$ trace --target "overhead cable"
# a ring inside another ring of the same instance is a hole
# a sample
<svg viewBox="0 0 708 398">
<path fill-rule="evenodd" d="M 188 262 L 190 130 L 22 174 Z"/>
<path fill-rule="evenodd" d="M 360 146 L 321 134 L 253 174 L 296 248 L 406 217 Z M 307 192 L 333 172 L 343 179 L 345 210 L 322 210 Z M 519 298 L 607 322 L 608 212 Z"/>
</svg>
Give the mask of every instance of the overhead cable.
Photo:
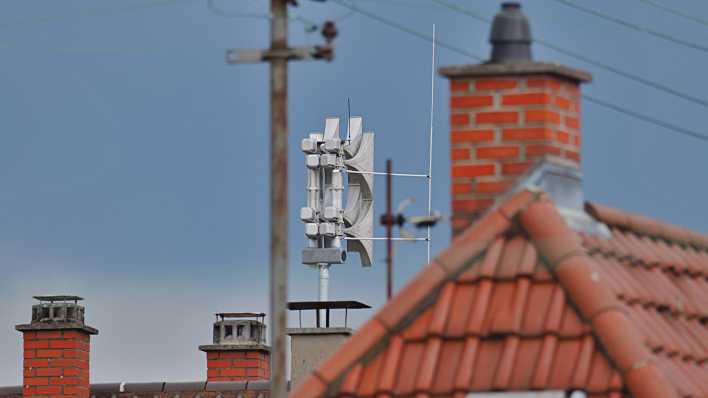
<svg viewBox="0 0 708 398">
<path fill-rule="evenodd" d="M 703 141 L 708 142 L 708 135 L 703 134 L 694 130 L 681 127 L 647 115 L 642 114 L 586 94 L 582 94 L 583 99 L 601 106 L 635 118 L 676 132 Z"/>
<path fill-rule="evenodd" d="M 270 20 L 271 18 L 270 14 L 264 13 L 248 13 L 232 11 L 228 11 L 221 8 L 216 4 L 214 0 L 207 0 L 207 7 L 213 14 L 228 18 L 250 18 L 265 19 Z"/>
<path fill-rule="evenodd" d="M 360 7 L 354 5 L 349 2 L 342 0 L 331 0 L 335 3 L 339 5 L 369 18 L 396 29 L 432 43 L 434 38 L 430 35 L 417 31 L 399 23 L 382 17 L 375 13 L 366 10 Z M 474 59 L 478 61 L 483 61 L 483 58 L 469 52 L 461 48 L 449 44 L 443 43 L 438 40 L 437 45 L 457 53 Z"/>
<path fill-rule="evenodd" d="M 639 0 L 639 1 L 648 5 L 664 11 L 671 14 L 690 20 L 708 27 L 708 20 L 674 8 L 664 5 L 664 4 L 654 0 Z"/>
<path fill-rule="evenodd" d="M 582 98 L 588 101 L 614 111 L 651 124 L 661 127 L 665 129 L 703 141 L 708 142 L 708 136 L 700 132 L 672 124 L 650 116 L 643 114 L 583 93 Z M 432 42 L 433 38 L 399 23 L 388 19 L 343 0 L 330 0 L 335 3 L 376 21 L 393 28 L 427 41 Z M 482 62 L 483 58 L 467 51 L 448 44 L 436 38 L 435 41 L 436 45 L 473 59 Z"/>
<path fill-rule="evenodd" d="M 639 25 L 581 5 L 574 1 L 566 0 L 553 0 L 559 3 L 585 13 L 633 30 L 651 35 L 674 43 L 680 45 L 708 53 L 708 47 L 704 46 L 700 44 L 679 38 L 670 34 L 658 31 L 649 27 Z"/>
<path fill-rule="evenodd" d="M 194 0 L 154 0 L 149 2 L 125 5 L 118 7 L 107 7 L 83 9 L 74 13 L 80 16 L 109 16 L 121 13 L 144 10 L 154 8 L 176 5 L 180 3 L 192 2 Z M 15 21 L 7 22 L 0 22 L 0 28 L 5 28 L 17 26 L 22 26 L 46 23 L 62 20 L 70 19 L 76 15 L 58 17 L 54 16 L 37 16 L 24 18 L 20 18 Z"/>
</svg>

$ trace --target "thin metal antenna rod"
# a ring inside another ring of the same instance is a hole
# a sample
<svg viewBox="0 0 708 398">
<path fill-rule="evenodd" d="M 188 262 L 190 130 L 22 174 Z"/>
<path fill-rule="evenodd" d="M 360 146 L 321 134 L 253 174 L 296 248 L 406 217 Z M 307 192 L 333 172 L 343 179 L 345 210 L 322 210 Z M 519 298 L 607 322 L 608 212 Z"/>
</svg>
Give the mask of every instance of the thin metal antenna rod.
<svg viewBox="0 0 708 398">
<path fill-rule="evenodd" d="M 386 241 L 387 255 L 386 259 L 387 267 L 387 300 L 390 300 L 392 296 L 393 284 L 392 280 L 393 278 L 393 241 L 392 232 L 393 228 L 392 197 L 392 177 L 391 173 L 392 169 L 392 161 L 389 157 L 386 162 L 386 169 L 388 174 L 386 178 L 386 209 L 388 218 L 386 226 Z"/>
<path fill-rule="evenodd" d="M 428 216 L 432 215 L 431 203 L 432 199 L 432 182 L 433 146 L 434 112 L 435 75 L 435 71 L 436 29 L 436 25 L 433 23 L 431 74 L 431 90 L 430 113 L 429 145 L 428 186 Z M 430 263 L 431 251 L 431 226 L 427 226 L 427 262 Z"/>
</svg>

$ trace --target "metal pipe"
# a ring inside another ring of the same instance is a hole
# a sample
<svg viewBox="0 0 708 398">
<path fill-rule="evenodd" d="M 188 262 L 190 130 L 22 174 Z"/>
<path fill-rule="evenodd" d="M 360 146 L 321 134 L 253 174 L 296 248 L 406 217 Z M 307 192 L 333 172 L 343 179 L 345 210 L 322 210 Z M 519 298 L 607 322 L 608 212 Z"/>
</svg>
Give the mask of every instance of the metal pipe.
<svg viewBox="0 0 708 398">
<path fill-rule="evenodd" d="M 387 300 L 390 300 L 392 296 L 393 284 L 392 280 L 393 256 L 393 241 L 392 232 L 393 228 L 392 197 L 392 161 L 389 157 L 386 162 L 386 168 L 387 172 L 386 179 L 386 211 L 389 218 L 386 224 L 386 241 L 387 255 L 386 259 L 387 267 Z"/>
<path fill-rule="evenodd" d="M 329 272 L 330 264 L 319 264 L 319 291 L 318 289 L 319 297 L 319 301 L 328 301 L 329 276 Z M 326 315 L 324 310 L 320 310 L 320 317 L 324 317 Z"/>
<path fill-rule="evenodd" d="M 271 329 L 271 396 L 275 398 L 286 398 L 287 390 L 285 330 L 286 326 L 287 279 L 288 207 L 287 195 L 288 191 L 287 112 L 287 58 L 276 58 L 270 60 L 271 144 L 271 158 L 270 237 L 270 308 L 272 324 Z M 287 50 L 287 0 L 271 0 L 270 9 L 272 17 L 271 24 L 271 50 Z"/>
</svg>

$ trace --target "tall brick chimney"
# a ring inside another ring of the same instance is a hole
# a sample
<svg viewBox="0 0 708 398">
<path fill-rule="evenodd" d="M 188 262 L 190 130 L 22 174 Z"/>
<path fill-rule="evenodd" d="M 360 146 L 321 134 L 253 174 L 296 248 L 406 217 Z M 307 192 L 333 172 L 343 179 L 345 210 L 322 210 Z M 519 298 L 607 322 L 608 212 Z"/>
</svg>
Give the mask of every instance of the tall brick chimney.
<svg viewBox="0 0 708 398">
<path fill-rule="evenodd" d="M 580 114 L 580 84 L 592 80 L 589 73 L 553 63 L 534 62 L 531 55 L 531 36 L 529 24 L 518 3 L 508 2 L 502 4 L 502 11 L 495 17 L 491 31 L 492 52 L 490 61 L 481 64 L 443 67 L 439 72 L 450 80 L 451 169 L 452 187 L 453 236 L 457 234 L 494 204 L 496 200 L 518 182 L 519 178 L 536 164 L 544 160 L 580 172 L 581 123 Z"/>
<path fill-rule="evenodd" d="M 24 334 L 23 398 L 34 397 L 40 398 L 60 397 L 88 398 L 90 389 L 89 373 L 90 337 L 99 331 L 84 324 L 85 308 L 77 303 L 83 298 L 75 296 L 56 296 L 34 296 L 40 303 L 32 306 L 32 320 L 30 324 L 17 325 L 16 329 Z"/>
<path fill-rule="evenodd" d="M 270 378 L 270 348 L 265 345 L 266 327 L 264 323 L 265 313 L 216 313 L 216 321 L 213 326 L 213 344 L 199 346 L 199 349 L 207 353 L 207 381 L 229 381 L 262 380 Z"/>
</svg>

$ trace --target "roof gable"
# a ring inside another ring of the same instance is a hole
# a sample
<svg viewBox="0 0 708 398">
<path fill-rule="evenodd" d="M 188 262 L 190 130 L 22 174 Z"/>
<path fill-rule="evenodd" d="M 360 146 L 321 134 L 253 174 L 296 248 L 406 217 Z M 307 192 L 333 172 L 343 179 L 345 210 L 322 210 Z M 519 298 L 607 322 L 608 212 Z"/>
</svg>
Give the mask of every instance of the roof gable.
<svg viewBox="0 0 708 398">
<path fill-rule="evenodd" d="M 658 323 L 659 311 L 649 308 L 626 290 L 619 273 L 629 273 L 629 281 L 644 277 L 622 263 L 607 263 L 605 255 L 589 243 L 598 237 L 579 235 L 569 230 L 553 204 L 541 194 L 523 190 L 492 210 L 458 238 L 389 302 L 310 378 L 295 390 L 294 396 L 373 396 L 379 393 L 402 395 L 419 393 L 448 395 L 470 391 L 548 389 L 581 389 L 600 396 L 622 396 L 628 389 L 634 397 L 676 397 L 676 387 L 683 396 L 704 396 L 708 374 L 704 357 L 708 350 L 696 340 L 708 334 L 698 315 L 685 327 L 688 336 L 679 331 L 672 336 L 662 336 L 665 343 L 682 341 L 689 345 L 670 355 L 663 355 L 655 328 L 665 331 L 675 325 Z M 655 296 L 671 300 L 672 296 L 656 292 Z M 631 306 L 625 296 L 643 305 Z M 613 229 L 612 245 L 619 239 Z"/>
</svg>

